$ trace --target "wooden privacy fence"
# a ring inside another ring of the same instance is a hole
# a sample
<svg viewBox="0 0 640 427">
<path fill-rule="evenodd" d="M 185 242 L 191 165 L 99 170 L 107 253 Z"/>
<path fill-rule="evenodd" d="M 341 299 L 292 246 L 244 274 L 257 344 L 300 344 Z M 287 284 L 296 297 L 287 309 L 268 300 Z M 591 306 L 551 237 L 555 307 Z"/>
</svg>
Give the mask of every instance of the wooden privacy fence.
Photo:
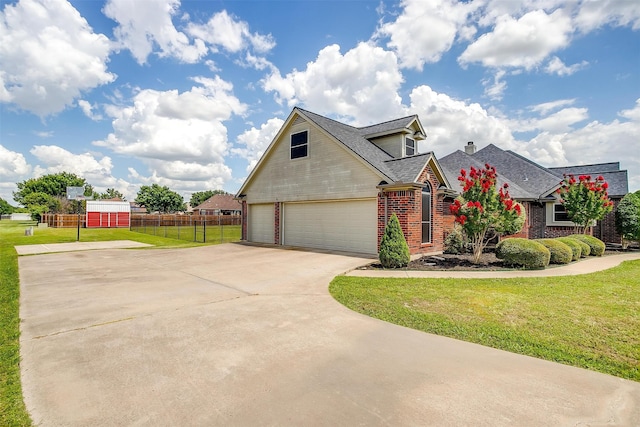
<svg viewBox="0 0 640 427">
<path fill-rule="evenodd" d="M 58 214 L 46 213 L 41 215 L 41 223 L 47 223 L 49 227 L 60 228 L 78 228 L 78 219 L 80 219 L 80 227 L 85 227 L 85 215 L 83 214 L 77 215 L 79 214 Z"/>
<path fill-rule="evenodd" d="M 233 215 L 155 215 L 144 214 L 131 216 L 131 231 L 139 232 L 163 237 L 205 243 L 221 243 L 241 240 L 241 216 Z"/>
</svg>

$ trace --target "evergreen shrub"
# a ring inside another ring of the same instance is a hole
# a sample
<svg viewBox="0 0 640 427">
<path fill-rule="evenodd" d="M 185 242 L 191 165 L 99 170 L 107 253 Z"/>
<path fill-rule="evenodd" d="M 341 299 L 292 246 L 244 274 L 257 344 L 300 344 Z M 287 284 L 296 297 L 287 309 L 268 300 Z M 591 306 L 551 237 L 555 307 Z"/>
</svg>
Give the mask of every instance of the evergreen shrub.
<svg viewBox="0 0 640 427">
<path fill-rule="evenodd" d="M 512 266 L 519 266 L 528 269 L 541 269 L 545 267 L 549 264 L 550 256 L 550 251 L 545 246 L 538 242 L 522 238 L 510 238 L 501 241 L 497 244 L 495 253 L 497 258 L 503 260 L 505 264 Z"/>
<path fill-rule="evenodd" d="M 544 245 L 550 252 L 550 264 L 568 264 L 572 261 L 573 257 L 573 251 L 571 247 L 564 243 L 555 239 L 536 239 L 535 241 L 540 243 Z"/>
<path fill-rule="evenodd" d="M 397 217 L 394 212 L 385 227 L 385 231 L 380 244 L 379 255 L 380 262 L 384 268 L 402 268 L 407 266 L 410 260 L 410 255 L 409 248 Z"/>
</svg>

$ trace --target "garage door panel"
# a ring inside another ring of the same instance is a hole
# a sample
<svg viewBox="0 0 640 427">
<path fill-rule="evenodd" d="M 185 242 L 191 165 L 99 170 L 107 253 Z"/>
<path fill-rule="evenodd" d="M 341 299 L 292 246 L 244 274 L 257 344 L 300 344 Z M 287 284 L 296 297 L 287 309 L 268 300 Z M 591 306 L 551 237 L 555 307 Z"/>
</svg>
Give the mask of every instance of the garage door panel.
<svg viewBox="0 0 640 427">
<path fill-rule="evenodd" d="M 252 242 L 265 243 L 273 244 L 274 242 L 275 231 L 274 204 L 250 204 L 248 211 L 248 240 Z"/>
<path fill-rule="evenodd" d="M 296 203 L 284 204 L 284 244 L 294 246 L 368 253 L 377 253 L 377 203 L 375 199 L 367 200 L 331 202 Z"/>
</svg>

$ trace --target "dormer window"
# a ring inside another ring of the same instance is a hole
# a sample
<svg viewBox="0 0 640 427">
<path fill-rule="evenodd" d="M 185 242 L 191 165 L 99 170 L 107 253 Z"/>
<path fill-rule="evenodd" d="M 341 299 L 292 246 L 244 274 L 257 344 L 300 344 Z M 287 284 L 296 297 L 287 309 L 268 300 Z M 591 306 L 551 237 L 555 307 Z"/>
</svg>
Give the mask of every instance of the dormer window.
<svg viewBox="0 0 640 427">
<path fill-rule="evenodd" d="M 308 156 L 308 131 L 302 131 L 291 135 L 290 156 L 291 159 L 303 158 Z"/>
<path fill-rule="evenodd" d="M 405 156 L 411 156 L 415 154 L 415 140 L 407 137 L 405 137 Z"/>
</svg>

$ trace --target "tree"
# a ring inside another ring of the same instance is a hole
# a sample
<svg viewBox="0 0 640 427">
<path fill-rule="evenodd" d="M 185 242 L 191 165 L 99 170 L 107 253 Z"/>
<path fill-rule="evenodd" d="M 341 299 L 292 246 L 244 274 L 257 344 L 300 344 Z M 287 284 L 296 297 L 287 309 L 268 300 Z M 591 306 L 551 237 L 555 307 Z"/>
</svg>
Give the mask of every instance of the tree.
<svg viewBox="0 0 640 427">
<path fill-rule="evenodd" d="M 488 230 L 492 228 L 499 234 L 513 234 L 520 231 L 524 222 L 524 211 L 522 205 L 511 199 L 508 190 L 508 183 L 496 192 L 496 185 L 497 175 L 495 167 L 485 164 L 484 170 L 471 167 L 468 177 L 466 169 L 461 169 L 458 179 L 463 189 L 462 193 L 449 208 L 455 216 L 455 221 L 460 224 L 468 238 L 473 249 L 473 263 L 479 263 L 481 254 L 486 244 L 485 238 Z"/>
<path fill-rule="evenodd" d="M 410 260 L 410 255 L 409 248 L 397 217 L 394 212 L 386 225 L 385 231 L 380 244 L 379 257 L 381 263 L 384 268 L 397 268 L 406 267 Z"/>
<path fill-rule="evenodd" d="M 161 187 L 159 184 L 154 184 L 150 186 L 142 186 L 138 192 L 135 202 L 146 208 L 149 213 L 154 212 L 167 213 L 171 213 L 184 210 L 184 201 L 182 196 L 171 190 L 166 186 Z"/>
<path fill-rule="evenodd" d="M 123 201 L 126 201 L 126 199 L 122 193 L 117 190 L 112 188 L 108 188 L 105 192 L 99 194 L 97 198 L 98 199 L 119 199 Z"/>
<path fill-rule="evenodd" d="M 640 189 L 634 193 L 629 193 L 623 197 L 617 207 L 615 214 L 615 224 L 616 230 L 622 237 L 622 243 L 623 249 L 627 249 L 629 241 L 636 241 L 640 242 Z"/>
<path fill-rule="evenodd" d="M 607 191 L 608 185 L 602 176 L 598 176 L 595 180 L 592 180 L 590 175 L 579 175 L 577 181 L 573 174 L 565 175 L 560 188 L 556 191 L 560 198 L 560 202 L 565 208 L 568 217 L 576 226 L 576 233 L 586 234 L 594 221 L 603 219 L 606 214 L 612 211 L 614 203 L 609 200 Z"/>
<path fill-rule="evenodd" d="M 85 179 L 79 177 L 74 174 L 66 172 L 46 175 L 38 178 L 32 178 L 17 184 L 18 191 L 13 193 L 14 200 L 24 206 L 29 205 L 23 201 L 30 193 L 43 193 L 55 197 L 62 198 L 66 198 L 66 190 L 68 186 L 79 187 L 85 187 L 85 193 L 88 185 Z"/>
<path fill-rule="evenodd" d="M 211 197 L 218 194 L 229 194 L 223 190 L 207 190 L 205 191 L 196 192 L 191 195 L 190 202 L 191 207 L 198 206 Z"/>
<path fill-rule="evenodd" d="M 8 202 L 1 198 L 0 199 L 0 214 L 10 214 L 14 212 L 14 207 L 9 204 Z"/>
</svg>

